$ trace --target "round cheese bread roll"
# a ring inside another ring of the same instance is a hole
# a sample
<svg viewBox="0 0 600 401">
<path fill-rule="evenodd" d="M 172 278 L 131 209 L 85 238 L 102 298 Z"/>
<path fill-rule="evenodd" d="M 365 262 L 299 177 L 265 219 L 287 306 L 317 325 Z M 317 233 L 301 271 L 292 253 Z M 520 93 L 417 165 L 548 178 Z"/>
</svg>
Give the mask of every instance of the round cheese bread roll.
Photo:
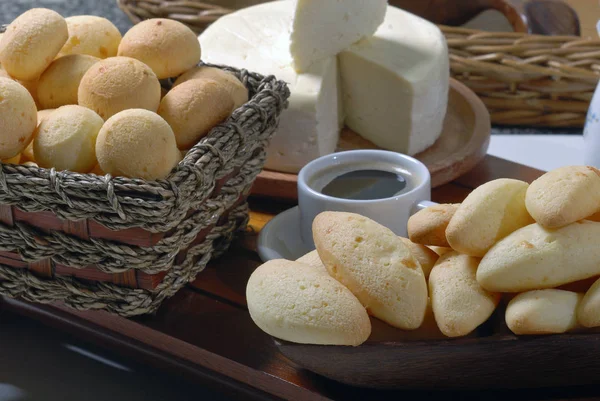
<svg viewBox="0 0 600 401">
<path fill-rule="evenodd" d="M 161 117 L 154 113 L 143 109 L 132 109 L 123 111 L 108 119 L 100 131 L 96 145 L 96 153 L 101 170 L 114 176 L 121 176 L 151 180 L 161 179 L 166 177 L 182 158 L 176 145 L 175 137 L 171 128 Z"/>
<path fill-rule="evenodd" d="M 600 170 L 587 166 L 565 166 L 546 173 L 532 183 L 529 187 L 526 194 L 526 203 L 527 209 L 536 222 L 547 228 L 557 228 L 565 226 L 576 221 L 584 219 L 600 211 Z"/>
<path fill-rule="evenodd" d="M 272 260 L 258 267 L 251 276 L 246 287 L 246 295 L 250 316 L 259 328 L 270 335 L 283 340 L 297 343 L 312 344 L 357 346 L 367 340 L 371 332 L 371 324 L 365 309 L 350 291 L 326 273 L 301 263 L 283 260 Z"/>
<path fill-rule="evenodd" d="M 137 60 L 125 57 L 115 57 L 100 61 L 90 67 L 81 80 L 78 91 L 78 104 L 93 110 L 106 120 L 121 111 L 129 109 L 145 109 L 155 112 L 159 107 L 161 93 L 160 84 L 156 76 L 149 67 Z"/>
<path fill-rule="evenodd" d="M 500 300 L 500 294 L 486 291 L 477 283 L 476 274 L 479 262 L 478 258 L 462 255 L 456 252 L 450 252 L 441 257 L 432 270 L 429 279 L 429 288 L 433 312 L 438 326 L 444 335 L 451 337 L 466 336 L 487 320 L 493 313 Z"/>
<path fill-rule="evenodd" d="M 36 130 L 32 139 L 22 153 L 24 160 L 31 161 L 35 161 L 35 158 L 33 148 L 33 144 L 37 130 Z M 37 111 L 37 127 L 44 118 L 54 111 L 56 109 L 48 109 L 44 110 Z"/>
<path fill-rule="evenodd" d="M 317 250 L 313 250 L 315 251 L 310 252 L 295 261 L 303 264 L 314 267 L 319 270 L 327 274 L 329 274 L 323 263 L 320 258 Z"/>
<path fill-rule="evenodd" d="M 339 212 L 325 212 L 318 215 L 313 222 L 313 237 L 320 257 L 330 274 L 354 293 L 370 314 L 398 328 L 409 330 L 418 328 L 423 323 L 428 297 L 425 276 L 417 260 L 399 237 L 387 228 L 365 217 L 356 214 Z"/>
<path fill-rule="evenodd" d="M 400 237 L 400 238 L 408 248 L 412 254 L 418 261 L 423 271 L 426 280 L 428 279 L 431 271 L 433 267 L 439 258 L 439 255 L 432 250 L 423 245 L 414 243 L 406 238 Z"/>
<path fill-rule="evenodd" d="M 408 220 L 407 229 L 410 240 L 415 243 L 433 246 L 449 247 L 446 237 L 445 231 L 452 217 L 458 208 L 459 204 L 441 204 L 428 207 L 412 215 Z"/>
<path fill-rule="evenodd" d="M 538 224 L 529 225 L 514 232 L 493 246 L 482 260 L 477 271 L 477 279 L 482 286 L 490 291 L 509 292 L 520 292 L 537 289 L 552 288 L 600 275 L 600 248 L 597 240 L 600 236 L 600 223 L 583 220 L 555 230 L 546 229 Z"/>
<path fill-rule="evenodd" d="M 14 78 L 10 76 L 7 71 L 3 69 L 0 64 L 0 77 L 12 79 L 20 84 L 28 90 L 35 102 L 37 107 L 39 108 L 39 104 L 37 95 L 37 91 L 39 80 L 35 79 L 28 81 L 19 80 Z"/>
<path fill-rule="evenodd" d="M 167 19 L 151 19 L 140 22 L 130 29 L 124 36 L 118 48 L 118 55 L 135 58 L 150 66 L 160 80 L 177 76 L 190 69 L 199 63 L 201 56 L 200 43 L 196 35 L 191 29 L 178 21 Z"/>
<path fill-rule="evenodd" d="M 41 8 L 35 8 L 27 11 L 15 19 L 8 27 L 0 42 L 0 62 L 5 70 L 13 77 L 24 81 L 33 80 L 39 77 L 52 61 L 65 43 L 68 37 L 68 29 L 64 18 L 54 11 Z"/>
<path fill-rule="evenodd" d="M 229 117 L 233 107 L 233 100 L 229 92 L 220 84 L 213 80 L 195 79 L 186 82 L 169 91 L 160 103 L 158 114 L 166 120 L 173 129 L 176 137 L 178 148 L 183 149 L 188 149 L 192 147 L 214 127 Z"/>
<path fill-rule="evenodd" d="M 67 170 L 82 173 L 88 173 L 97 163 L 95 152 L 96 139 L 104 121 L 93 111 L 78 105 L 67 105 L 57 109 L 43 119 L 37 128 L 33 146 L 35 161 L 40 167 L 47 168 L 53 167 L 59 170 Z"/>
<path fill-rule="evenodd" d="M 234 102 L 233 108 L 236 109 L 247 102 L 249 97 L 248 90 L 234 75 L 218 68 L 204 66 L 200 66 L 192 69 L 181 75 L 175 82 L 173 86 L 174 87 L 192 79 L 211 79 L 223 85 L 230 93 Z"/>
<path fill-rule="evenodd" d="M 525 206 L 525 196 L 528 186 L 527 182 L 511 179 L 498 179 L 483 184 L 470 193 L 458 208 L 450 221 L 446 230 L 446 238 L 453 249 L 467 255 L 481 257 L 498 241 L 514 231 L 534 222 Z"/>
<path fill-rule="evenodd" d="M 567 291 L 554 289 L 545 289 L 526 292 L 518 295 L 511 300 L 507 307 L 505 315 L 506 324 L 512 332 L 518 335 L 533 335 L 563 333 L 574 330 L 578 327 L 576 310 L 583 297 L 583 294 Z"/>
<path fill-rule="evenodd" d="M 34 100 L 31 95 L 23 86 L 11 79 L 5 78 L 0 78 L 0 116 L 0 159 L 8 159 L 13 157 L 22 152 L 32 139 L 37 123 L 37 109 Z"/>
<path fill-rule="evenodd" d="M 98 58 L 103 59 L 116 56 L 121 39 L 121 34 L 114 24 L 105 18 L 87 15 L 75 16 L 66 18 L 66 22 L 68 27 L 69 37 L 57 56 L 59 57 L 71 54 L 80 54 L 89 55 Z"/>
<path fill-rule="evenodd" d="M 40 78 L 37 90 L 38 101 L 42 109 L 51 109 L 70 104 L 78 104 L 78 91 L 80 82 L 87 71 L 100 59 L 92 56 L 75 54 L 65 56 L 57 59 L 46 69 Z"/>
<path fill-rule="evenodd" d="M 24 87 L 26 88 L 31 95 L 34 100 L 36 104 L 36 107 L 41 108 L 41 106 L 39 102 L 38 91 L 39 79 L 36 79 L 28 81 L 19 80 L 15 80 L 18 82 Z"/>
</svg>

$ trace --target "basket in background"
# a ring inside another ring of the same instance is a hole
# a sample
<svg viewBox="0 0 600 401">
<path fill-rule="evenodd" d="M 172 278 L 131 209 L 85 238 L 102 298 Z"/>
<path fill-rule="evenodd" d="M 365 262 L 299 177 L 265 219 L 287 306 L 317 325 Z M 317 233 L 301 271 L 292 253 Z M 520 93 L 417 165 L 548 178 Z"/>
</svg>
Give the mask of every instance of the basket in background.
<svg viewBox="0 0 600 401">
<path fill-rule="evenodd" d="M 125 317 L 155 312 L 163 300 L 173 295 L 199 273 L 211 259 L 227 249 L 235 232 L 245 228 L 248 220 L 247 196 L 256 177 L 264 165 L 266 147 L 277 126 L 280 113 L 287 104 L 289 91 L 285 83 L 243 70 L 224 68 L 236 75 L 249 89 L 250 101 L 237 109 L 228 120 L 212 129 L 209 134 L 191 149 L 166 179 L 153 181 L 87 174 L 0 163 L 0 295 L 21 298 L 32 302 L 47 303 L 59 301 L 73 308 L 84 310 L 105 310 Z"/>
<path fill-rule="evenodd" d="M 583 127 L 588 107 L 600 75 L 600 41 L 573 36 L 547 36 L 516 33 L 487 32 L 439 25 L 448 40 L 451 75 L 465 84 L 478 94 L 489 109 L 493 124 L 548 127 Z M 120 7 L 135 24 L 145 19 L 160 17 L 175 19 L 187 25 L 197 33 L 201 33 L 205 28 L 222 16 L 235 10 L 264 2 L 264 0 L 215 0 L 205 1 L 189 0 L 185 1 L 171 0 L 117 0 Z"/>
<path fill-rule="evenodd" d="M 583 127 L 589 105 L 600 76 L 600 40 L 570 36 L 547 36 L 516 33 L 487 32 L 454 27 L 440 26 L 448 41 L 451 72 L 452 76 L 471 88 L 486 104 L 494 124 L 554 127 Z"/>
</svg>

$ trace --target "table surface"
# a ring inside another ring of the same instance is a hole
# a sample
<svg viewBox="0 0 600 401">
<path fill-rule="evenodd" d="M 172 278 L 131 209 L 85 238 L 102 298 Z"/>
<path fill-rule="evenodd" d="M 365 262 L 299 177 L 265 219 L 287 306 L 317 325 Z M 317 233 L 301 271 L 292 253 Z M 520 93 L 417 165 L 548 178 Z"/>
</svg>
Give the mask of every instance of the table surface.
<svg viewBox="0 0 600 401">
<path fill-rule="evenodd" d="M 325 379 L 292 365 L 277 350 L 271 338 L 256 327 L 250 319 L 245 303 L 245 284 L 252 271 L 261 263 L 255 251 L 256 234 L 274 214 L 290 206 L 273 201 L 251 199 L 252 217 L 249 232 L 239 238 L 227 254 L 214 262 L 191 284 L 162 305 L 156 315 L 126 319 L 99 312 L 77 312 L 61 306 L 34 305 L 16 300 L 4 299 L 0 304 L 0 309 L 33 317 L 49 325 L 143 363 L 190 379 L 235 398 L 244 399 L 282 399 L 304 400 L 327 399 L 341 400 L 368 399 L 397 399 L 404 396 L 447 399 L 449 395 L 471 399 L 585 399 L 596 392 L 596 388 L 585 387 L 536 390 L 446 393 L 433 391 L 377 391 L 353 388 Z M 455 181 L 433 191 L 433 200 L 440 202 L 460 202 L 473 188 L 492 179 L 508 177 L 531 181 L 540 175 L 541 171 L 488 155 L 485 160 L 471 172 Z"/>
</svg>

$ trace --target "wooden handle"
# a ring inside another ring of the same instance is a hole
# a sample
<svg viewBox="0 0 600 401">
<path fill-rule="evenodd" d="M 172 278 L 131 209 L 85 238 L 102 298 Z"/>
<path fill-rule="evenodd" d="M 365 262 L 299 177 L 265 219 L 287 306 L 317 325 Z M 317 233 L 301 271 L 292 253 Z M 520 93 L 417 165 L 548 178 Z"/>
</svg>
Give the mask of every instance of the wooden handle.
<svg viewBox="0 0 600 401">
<path fill-rule="evenodd" d="M 512 25 L 515 32 L 524 32 L 532 34 L 553 35 L 571 35 L 580 36 L 580 26 L 579 19 L 575 11 L 567 4 L 560 0 L 390 0 L 390 4 L 404 9 L 438 24 L 454 26 L 459 26 L 467 22 L 482 12 L 491 9 L 497 10 L 505 15 Z"/>
</svg>

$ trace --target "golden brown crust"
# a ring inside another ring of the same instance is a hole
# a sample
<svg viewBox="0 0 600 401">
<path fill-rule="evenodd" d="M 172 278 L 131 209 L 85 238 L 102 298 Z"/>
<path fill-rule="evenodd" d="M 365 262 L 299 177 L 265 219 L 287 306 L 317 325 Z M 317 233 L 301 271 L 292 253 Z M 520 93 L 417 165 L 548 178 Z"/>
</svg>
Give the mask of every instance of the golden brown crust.
<svg viewBox="0 0 600 401">
<path fill-rule="evenodd" d="M 494 244 L 514 231 L 534 222 L 525 206 L 525 196 L 528 186 L 527 182 L 511 179 L 497 179 L 484 184 L 475 189 L 461 204 L 452 218 L 446 229 L 446 237 L 451 247 L 464 254 L 478 257 L 482 257 Z"/>
<path fill-rule="evenodd" d="M 539 224 L 548 228 L 560 228 L 579 220 L 586 219 L 591 216 L 590 220 L 598 221 L 600 209 L 600 176 L 597 169 L 589 166 L 565 166 L 546 173 L 532 183 L 527 191 L 526 198 L 526 203 L 528 211 Z"/>
<path fill-rule="evenodd" d="M 165 178 L 181 159 L 181 152 L 177 149 L 173 131 L 165 121 L 155 113 L 142 109 L 131 109 L 118 113 L 106 121 L 99 134 L 96 146 L 96 152 L 100 167 L 103 171 L 114 176 L 122 176 L 152 180 Z"/>
<path fill-rule="evenodd" d="M 431 206 L 418 212 L 410 217 L 408 221 L 408 234 L 411 241 L 418 244 L 443 247 L 450 247 L 446 238 L 446 228 L 459 205 L 457 204 L 442 204 Z"/>
<path fill-rule="evenodd" d="M 78 90 L 78 104 L 93 110 L 105 120 L 124 110 L 131 109 L 145 109 L 153 112 L 157 111 L 160 102 L 161 86 L 156 76 L 149 67 L 137 60 L 126 57 L 115 57 L 100 61 L 90 67 L 83 77 Z"/>
<path fill-rule="evenodd" d="M 37 110 L 34 100 L 29 92 L 20 84 L 11 79 L 5 78 L 0 78 L 0 97 L 2 100 L 0 103 L 0 131 L 2 134 L 0 138 L 0 159 L 8 159 L 13 157 L 22 152 L 30 142 L 33 136 L 37 123 Z"/>
<path fill-rule="evenodd" d="M 365 309 L 351 292 L 325 272 L 301 263 L 284 260 L 272 260 L 258 267 L 251 276 L 246 287 L 246 296 L 250 314 L 254 322 L 265 332 L 280 339 L 298 343 L 357 346 L 366 341 L 371 332 L 371 324 Z"/>
<path fill-rule="evenodd" d="M 476 279 L 476 273 L 479 262 L 478 258 L 460 254 L 456 252 L 451 252 L 441 257 L 436 264 L 431 272 L 429 280 L 429 289 L 433 312 L 438 326 L 444 335 L 451 337 L 456 337 L 468 335 L 491 316 L 500 300 L 500 294 L 487 291 L 480 286 Z"/>
<path fill-rule="evenodd" d="M 164 79 L 178 76 L 198 64 L 201 57 L 200 43 L 196 35 L 189 27 L 177 21 L 169 19 L 156 18 L 146 20 L 137 24 L 126 33 L 119 44 L 118 55 L 135 58 L 145 63 L 152 69 L 159 79 Z"/>
<path fill-rule="evenodd" d="M 206 79 L 194 79 L 183 83 L 169 91 L 162 100 L 158 109 L 158 114 L 166 120 L 174 131 L 178 147 L 182 149 L 188 149 L 192 147 L 214 127 L 228 118 L 233 108 L 233 100 L 230 93 L 218 82 Z"/>
<path fill-rule="evenodd" d="M 7 28 L 0 43 L 0 62 L 5 70 L 13 77 L 20 80 L 29 81 L 37 79 L 52 61 L 65 43 L 68 37 L 68 28 L 64 18 L 54 11 L 41 8 L 35 8 L 27 11 L 15 19 Z"/>
<path fill-rule="evenodd" d="M 351 213 L 333 212 L 324 212 L 316 217 L 313 224 L 313 235 L 318 253 L 330 275 L 350 289 L 367 309 L 370 314 L 396 327 L 409 330 L 416 329 L 422 324 L 427 304 L 427 287 L 424 275 L 418 261 L 399 237 L 385 227 L 363 216 Z"/>
<path fill-rule="evenodd" d="M 54 109 L 66 105 L 78 104 L 78 90 L 81 81 L 85 73 L 97 62 L 101 59 L 86 55 L 67 55 L 56 60 L 47 68 L 41 76 L 37 86 L 37 91 L 38 103 L 42 109 Z"/>
</svg>

